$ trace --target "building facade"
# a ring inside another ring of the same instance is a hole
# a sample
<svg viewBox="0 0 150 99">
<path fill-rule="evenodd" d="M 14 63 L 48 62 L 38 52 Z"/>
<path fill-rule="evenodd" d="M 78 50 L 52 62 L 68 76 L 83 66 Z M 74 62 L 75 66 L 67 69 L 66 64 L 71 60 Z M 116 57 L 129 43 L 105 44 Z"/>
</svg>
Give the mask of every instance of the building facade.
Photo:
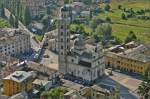
<svg viewBox="0 0 150 99">
<path fill-rule="evenodd" d="M 18 56 L 22 54 L 29 53 L 31 50 L 30 37 L 31 36 L 24 31 L 25 30 L 13 29 L 1 29 L 0 32 L 0 53 L 4 54 L 5 55 Z"/>
<path fill-rule="evenodd" d="M 136 73 L 143 74 L 143 76 L 149 67 L 150 65 L 150 56 L 145 54 L 148 50 L 145 46 L 141 44 L 142 45 L 137 45 L 132 42 L 127 44 L 126 44 L 122 46 L 118 46 L 111 48 L 110 49 L 107 53 L 106 56 L 105 62 L 107 67 L 111 67 L 115 69 L 119 69 L 125 71 Z"/>
<path fill-rule="evenodd" d="M 29 73 L 22 71 L 17 71 L 13 73 L 3 79 L 3 87 L 4 91 L 3 89 L 3 94 L 7 96 L 11 96 L 24 91 L 27 92 L 31 90 L 32 88 L 32 75 Z"/>
<path fill-rule="evenodd" d="M 118 89 L 117 87 L 116 89 L 116 87 L 103 84 L 99 85 L 94 85 L 90 87 L 79 85 L 74 84 L 74 86 L 70 86 L 73 84 L 71 82 L 71 84 L 69 83 L 68 87 L 65 83 L 66 86 L 63 87 L 67 89 L 66 92 L 65 94 L 64 92 L 64 96 L 63 99 L 120 99 L 120 93 Z"/>
<path fill-rule="evenodd" d="M 93 81 L 97 79 L 98 78 L 102 77 L 104 74 L 105 69 L 104 56 L 102 49 L 103 48 L 99 45 L 101 44 L 86 44 L 84 41 L 84 40 L 80 34 L 76 40 L 75 38 L 74 44 L 75 45 L 71 48 L 70 53 L 69 53 L 67 58 L 69 66 L 68 64 L 68 73 L 74 75 L 74 76 L 83 78 L 85 80 L 89 81 Z"/>
<path fill-rule="evenodd" d="M 59 58 L 59 69 L 60 73 L 64 74 L 69 74 L 74 76 L 79 77 L 85 80 L 90 82 L 95 80 L 98 78 L 102 77 L 104 74 L 105 68 L 104 59 L 103 55 L 104 56 L 102 49 L 103 48 L 99 45 L 101 44 L 96 44 L 90 45 L 85 43 L 84 40 L 80 34 L 74 41 L 73 47 L 71 48 L 70 38 L 70 34 L 68 29 L 69 23 L 70 25 L 69 10 L 70 10 L 68 6 L 64 6 L 61 10 L 61 17 L 59 25 L 58 34 L 58 40 Z"/>
<path fill-rule="evenodd" d="M 120 94 L 118 90 L 119 89 L 117 89 L 114 87 L 106 85 L 102 84 L 104 85 L 94 85 L 90 87 L 86 87 L 82 89 L 81 88 L 80 94 L 84 97 L 86 98 L 84 99 L 120 99 Z"/>
</svg>

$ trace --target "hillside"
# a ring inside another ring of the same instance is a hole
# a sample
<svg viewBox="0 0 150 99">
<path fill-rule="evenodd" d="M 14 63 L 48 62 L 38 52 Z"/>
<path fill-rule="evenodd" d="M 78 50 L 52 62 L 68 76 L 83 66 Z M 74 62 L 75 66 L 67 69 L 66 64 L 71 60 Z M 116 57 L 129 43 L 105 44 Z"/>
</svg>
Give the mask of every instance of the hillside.
<svg viewBox="0 0 150 99">
<path fill-rule="evenodd" d="M 140 41 L 145 42 L 146 42 L 150 41 L 150 19 L 143 19 L 138 17 L 150 17 L 150 1 L 148 0 L 112 0 L 111 4 L 110 2 L 111 10 L 112 11 L 101 13 L 100 13 L 98 17 L 100 17 L 104 19 L 106 19 L 106 17 L 110 17 L 112 21 L 113 35 L 119 38 L 123 41 L 125 41 L 124 40 L 130 31 L 133 31 L 136 35 Z M 129 13 L 126 11 L 130 10 L 131 8 L 134 13 L 133 17 L 128 18 L 124 20 L 123 18 L 122 20 L 122 15 L 123 13 L 127 16 Z M 104 8 L 106 4 L 100 4 L 100 7 L 103 8 Z M 137 13 L 140 11 L 144 11 L 144 13 L 140 14 Z M 118 8 L 119 4 L 121 7 L 121 9 Z"/>
</svg>

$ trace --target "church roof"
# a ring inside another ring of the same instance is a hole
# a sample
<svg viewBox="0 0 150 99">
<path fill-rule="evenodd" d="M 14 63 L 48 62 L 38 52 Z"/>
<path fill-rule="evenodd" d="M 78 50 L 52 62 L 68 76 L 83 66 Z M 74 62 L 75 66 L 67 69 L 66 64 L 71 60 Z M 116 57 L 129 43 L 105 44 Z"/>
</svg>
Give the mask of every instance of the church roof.
<svg viewBox="0 0 150 99">
<path fill-rule="evenodd" d="M 77 46 L 84 46 L 85 44 L 82 36 L 80 34 L 75 40 L 74 45 Z"/>
<path fill-rule="evenodd" d="M 86 57 L 84 58 L 92 59 L 93 57 L 93 56 L 92 52 L 88 52 L 86 51 L 82 53 L 81 57 Z"/>
</svg>

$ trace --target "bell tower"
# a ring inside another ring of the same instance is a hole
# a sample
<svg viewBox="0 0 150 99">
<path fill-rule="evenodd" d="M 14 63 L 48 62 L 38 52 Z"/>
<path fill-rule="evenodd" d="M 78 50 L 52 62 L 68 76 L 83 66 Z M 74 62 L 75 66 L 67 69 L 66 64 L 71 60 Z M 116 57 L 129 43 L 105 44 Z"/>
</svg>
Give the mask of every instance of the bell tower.
<svg viewBox="0 0 150 99">
<path fill-rule="evenodd" d="M 67 72 L 68 68 L 67 57 L 70 50 L 70 35 L 68 27 L 69 29 L 69 25 L 71 21 L 70 16 L 70 11 L 69 13 L 70 7 L 70 6 L 65 5 L 61 8 L 60 12 L 60 16 L 58 28 L 58 40 L 59 56 L 59 60 L 58 58 L 59 62 L 59 72 L 63 74 L 66 74 L 68 71 Z"/>
</svg>

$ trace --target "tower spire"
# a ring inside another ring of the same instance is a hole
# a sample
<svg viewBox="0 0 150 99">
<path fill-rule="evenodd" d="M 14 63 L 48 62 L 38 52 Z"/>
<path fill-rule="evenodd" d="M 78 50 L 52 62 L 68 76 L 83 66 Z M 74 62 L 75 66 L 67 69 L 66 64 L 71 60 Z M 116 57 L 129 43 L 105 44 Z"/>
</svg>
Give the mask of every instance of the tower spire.
<svg viewBox="0 0 150 99">
<path fill-rule="evenodd" d="M 69 30 L 68 28 L 70 23 L 70 19 L 69 6 L 65 5 L 61 8 L 60 15 L 60 17 L 58 29 L 58 40 L 59 56 L 59 69 L 60 73 L 65 74 L 68 72 L 68 66 L 67 57 L 70 50 L 70 35 Z"/>
</svg>

